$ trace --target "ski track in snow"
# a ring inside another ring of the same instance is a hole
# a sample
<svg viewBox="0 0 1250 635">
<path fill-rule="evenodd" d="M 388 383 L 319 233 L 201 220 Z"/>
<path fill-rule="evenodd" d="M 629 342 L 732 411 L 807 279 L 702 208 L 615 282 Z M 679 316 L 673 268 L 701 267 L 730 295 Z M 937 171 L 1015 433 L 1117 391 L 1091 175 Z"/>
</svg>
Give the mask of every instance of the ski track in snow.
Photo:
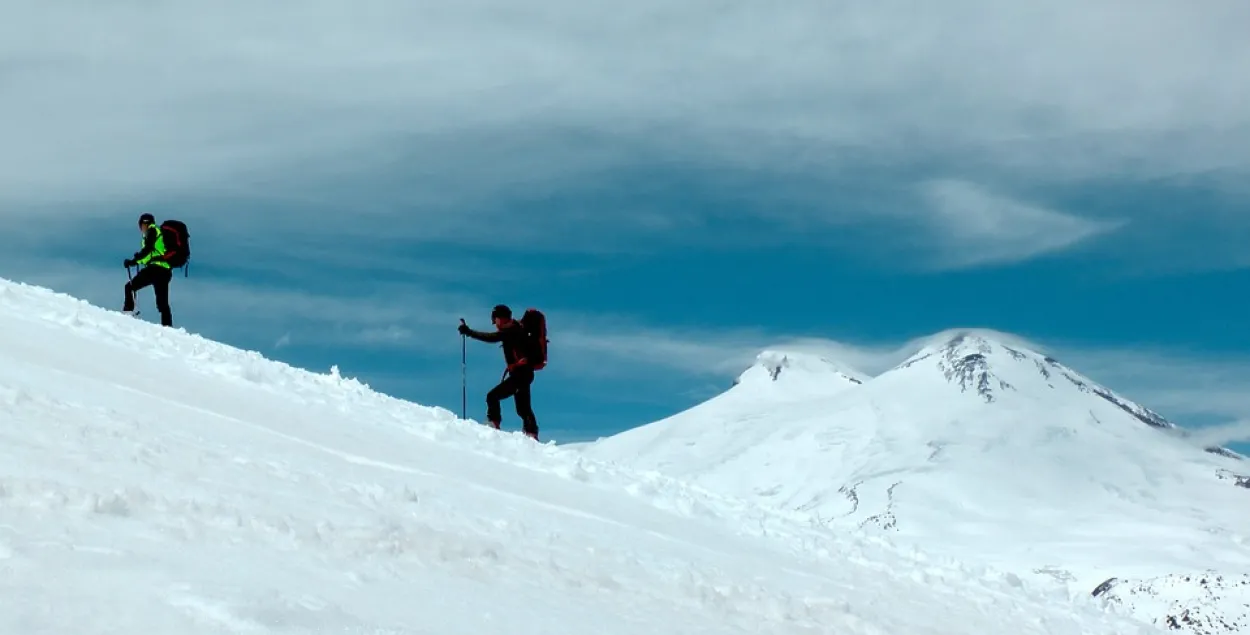
<svg viewBox="0 0 1250 635">
<path fill-rule="evenodd" d="M 451 413 L 378 395 L 352 379 L 306 372 L 33 287 L 0 283 L 0 632 L 24 634 L 161 633 L 511 634 L 542 633 L 909 633 L 1152 633 L 1154 628 L 1103 609 L 1100 601 L 1051 586 L 811 525 L 806 515 L 754 506 L 661 476 L 594 462 L 575 452 L 459 420 Z"/>
</svg>

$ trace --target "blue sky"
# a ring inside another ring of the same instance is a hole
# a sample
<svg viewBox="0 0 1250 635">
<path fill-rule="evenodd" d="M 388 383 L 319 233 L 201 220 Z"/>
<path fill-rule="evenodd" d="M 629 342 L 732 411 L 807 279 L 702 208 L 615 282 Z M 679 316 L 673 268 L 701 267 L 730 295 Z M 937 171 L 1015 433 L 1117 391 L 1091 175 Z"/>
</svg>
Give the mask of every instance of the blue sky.
<svg viewBox="0 0 1250 635">
<path fill-rule="evenodd" d="M 117 305 L 141 210 L 190 223 L 197 252 L 190 278 L 175 281 L 175 319 L 187 329 L 317 371 L 334 365 L 383 391 L 457 411 L 460 405 L 459 316 L 484 329 L 493 303 L 542 307 L 552 320 L 552 362 L 534 389 L 544 436 L 564 442 L 592 438 L 668 415 L 724 390 L 760 347 L 813 340 L 867 371 L 884 369 L 912 339 L 952 327 L 986 327 L 1029 338 L 1079 370 L 1187 426 L 1250 420 L 1250 251 L 1250 90 L 1240 78 L 1250 63 L 1246 3 L 1028 2 L 1008 6 L 960 0 L 924 8 L 798 0 L 783 7 L 638 1 L 605 18 L 602 9 L 562 0 L 520 4 L 489 1 L 442 6 L 383 0 L 353 11 L 349 2 L 225 3 L 194 14 L 176 4 L 84 10 L 72 3 L 20 2 L 0 30 L 1 84 L 0 275 L 56 288 L 107 306 Z M 481 396 L 502 370 L 497 349 L 469 342 L 469 416 L 482 416 Z"/>
</svg>

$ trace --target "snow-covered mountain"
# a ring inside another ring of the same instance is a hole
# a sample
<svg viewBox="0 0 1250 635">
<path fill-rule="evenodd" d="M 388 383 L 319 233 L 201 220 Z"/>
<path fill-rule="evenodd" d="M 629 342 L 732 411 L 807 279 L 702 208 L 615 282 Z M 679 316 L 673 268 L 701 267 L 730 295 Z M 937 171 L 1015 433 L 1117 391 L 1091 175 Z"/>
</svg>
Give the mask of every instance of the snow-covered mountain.
<svg viewBox="0 0 1250 635">
<path fill-rule="evenodd" d="M 770 383 L 765 380 L 785 352 L 770 351 L 727 392 L 677 415 L 583 446 L 586 456 L 690 480 L 711 490 L 813 516 L 820 523 L 841 531 L 853 528 L 964 559 L 1055 576 L 1087 591 L 1109 577 L 1144 578 L 1208 569 L 1250 572 L 1250 463 L 1234 453 L 1207 451 L 1188 442 L 1174 424 L 1050 357 L 983 331 L 952 331 L 933 336 L 902 363 L 872 378 L 851 371 L 852 382 L 801 354 Z M 782 383 L 789 371 L 790 383 L 804 388 L 790 393 Z"/>
<path fill-rule="evenodd" d="M 1030 581 L 990 568 L 911 552 L 804 524 L 801 517 L 711 493 L 670 478 L 597 463 L 576 452 L 457 419 L 451 412 L 392 399 L 340 374 L 307 372 L 192 335 L 103 310 L 45 290 L 0 281 L 0 632 L 27 635 L 118 633 L 384 634 L 789 634 L 1147 634 L 1154 628 L 1105 610 L 1094 596 L 1071 597 L 1059 585 Z"/>
</svg>

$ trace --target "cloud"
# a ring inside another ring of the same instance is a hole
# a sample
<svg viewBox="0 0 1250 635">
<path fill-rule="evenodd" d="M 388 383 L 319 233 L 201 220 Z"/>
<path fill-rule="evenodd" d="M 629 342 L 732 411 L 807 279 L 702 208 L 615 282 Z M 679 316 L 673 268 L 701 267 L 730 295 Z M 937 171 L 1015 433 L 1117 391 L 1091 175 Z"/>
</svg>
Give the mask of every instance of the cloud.
<svg viewBox="0 0 1250 635">
<path fill-rule="evenodd" d="M 1173 418 L 1200 420 L 1208 422 L 1245 420 L 1250 419 L 1250 358 L 1197 353 L 1190 351 L 1140 347 L 1126 348 L 1068 345 L 1060 349 L 1061 360 L 1085 374 L 1111 387 L 1123 386 L 1126 395 Z"/>
<path fill-rule="evenodd" d="M 923 184 L 922 191 L 935 223 L 940 226 L 939 234 L 943 239 L 940 268 L 957 269 L 993 263 L 1009 263 L 1064 249 L 1119 228 L 1124 224 L 1120 221 L 1097 221 L 1079 217 L 996 194 L 974 184 L 957 180 L 935 180 Z"/>
<path fill-rule="evenodd" d="M 961 0 L 917 7 L 914 3 L 798 0 L 778 5 L 640 0 L 604 10 L 570 0 L 473 0 L 448 4 L 378 0 L 365 9 L 344 0 L 223 1 L 206 8 L 176 1 L 139 4 L 15 0 L 0 27 L 0 81 L 6 96 L 0 106 L 0 217 L 27 218 L 32 206 L 54 204 L 65 214 L 112 214 L 116 203 L 157 202 L 207 196 L 269 205 L 268 213 L 222 204 L 221 218 L 267 218 L 266 213 L 306 219 L 308 232 L 353 237 L 380 225 L 398 240 L 522 244 L 528 227 L 579 229 L 598 224 L 605 244 L 620 226 L 650 237 L 738 214 L 840 223 L 850 215 L 818 191 L 801 205 L 718 206 L 718 210 L 647 210 L 645 205 L 548 205 L 550 193 L 627 174 L 642 162 L 663 170 L 710 169 L 733 179 L 751 175 L 802 175 L 813 180 L 867 166 L 912 171 L 934 165 L 974 183 L 1137 178 L 1227 170 L 1243 174 L 1250 165 L 1250 86 L 1239 79 L 1250 63 L 1249 10 L 1242 0 L 1213 0 L 1200 4 L 1131 0 L 992 3 Z M 1094 231 L 1089 224 L 1039 206 L 1006 205 L 1044 237 L 1009 232 L 1010 252 L 982 251 L 987 262 L 1054 250 Z M 982 240 L 984 223 L 950 217 L 947 203 L 934 210 L 965 242 Z M 522 202 L 533 209 L 508 232 L 475 230 L 500 226 Z M 548 241 L 545 248 L 573 248 L 593 241 Z M 655 175 L 630 182 L 646 188 Z M 995 200 L 973 189 L 973 200 Z"/>
<path fill-rule="evenodd" d="M 1186 438 L 1196 445 L 1203 447 L 1223 446 L 1229 444 L 1250 442 L 1250 420 L 1242 420 L 1231 424 L 1207 426 L 1196 430 L 1187 430 Z"/>
<path fill-rule="evenodd" d="M 593 358 L 617 360 L 652 368 L 658 371 L 678 372 L 689 375 L 724 375 L 745 369 L 758 351 L 758 346 L 751 343 L 762 341 L 763 337 L 744 333 L 722 332 L 710 337 L 650 327 L 612 325 L 593 326 L 573 324 L 553 346 L 557 345 Z M 601 372 L 612 366 L 598 366 Z M 589 322 L 593 319 L 586 316 L 582 321 Z"/>
</svg>

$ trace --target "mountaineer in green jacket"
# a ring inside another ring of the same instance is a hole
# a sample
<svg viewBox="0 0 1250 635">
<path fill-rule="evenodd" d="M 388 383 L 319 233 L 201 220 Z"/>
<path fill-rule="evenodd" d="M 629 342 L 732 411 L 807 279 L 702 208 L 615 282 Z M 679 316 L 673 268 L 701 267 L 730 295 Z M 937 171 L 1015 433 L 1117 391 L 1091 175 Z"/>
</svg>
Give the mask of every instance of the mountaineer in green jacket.
<svg viewBox="0 0 1250 635">
<path fill-rule="evenodd" d="M 135 314 L 135 292 L 149 285 L 153 288 L 162 326 L 172 326 L 172 314 L 168 300 L 169 286 L 172 279 L 172 270 L 170 264 L 162 258 L 166 252 L 162 231 L 151 214 L 145 213 L 139 217 L 139 228 L 143 238 L 141 249 L 124 262 L 124 267 L 143 266 L 125 286 L 125 298 L 123 312 Z"/>
</svg>

